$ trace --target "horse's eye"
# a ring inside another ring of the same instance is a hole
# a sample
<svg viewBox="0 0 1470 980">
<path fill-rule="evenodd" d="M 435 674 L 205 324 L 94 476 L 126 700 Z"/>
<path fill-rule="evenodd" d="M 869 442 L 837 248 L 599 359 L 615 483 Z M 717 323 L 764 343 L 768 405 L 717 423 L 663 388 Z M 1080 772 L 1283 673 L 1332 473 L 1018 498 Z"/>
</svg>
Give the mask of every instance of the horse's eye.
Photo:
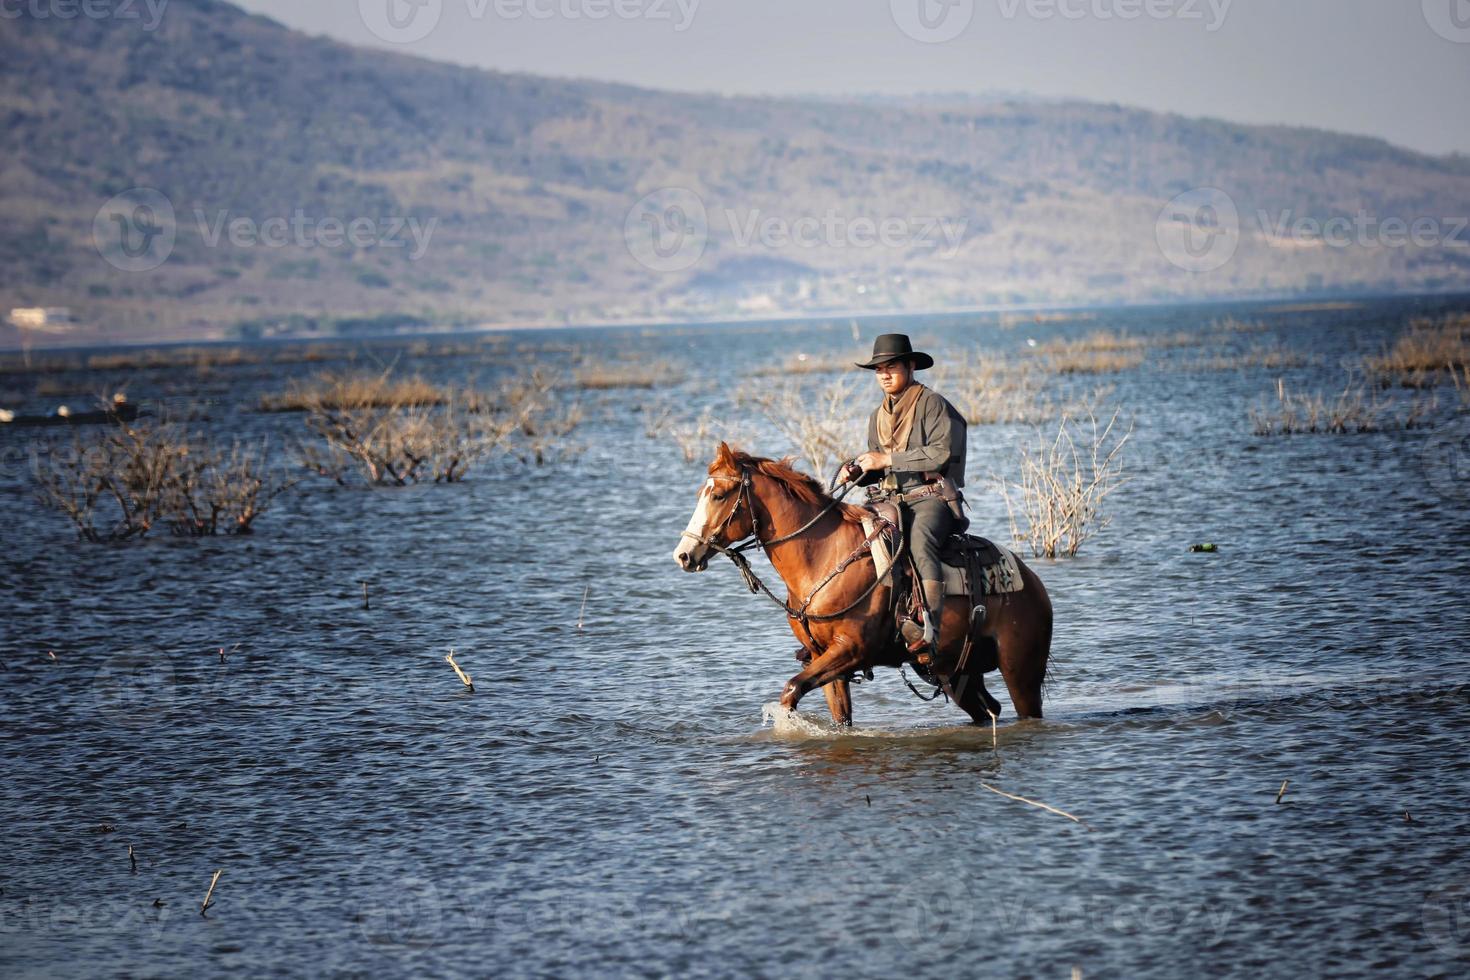
<svg viewBox="0 0 1470 980">
<path fill-rule="evenodd" d="M 726 497 L 728 493 L 720 493 L 712 496 L 712 499 L 717 502 L 722 502 Z"/>
</svg>

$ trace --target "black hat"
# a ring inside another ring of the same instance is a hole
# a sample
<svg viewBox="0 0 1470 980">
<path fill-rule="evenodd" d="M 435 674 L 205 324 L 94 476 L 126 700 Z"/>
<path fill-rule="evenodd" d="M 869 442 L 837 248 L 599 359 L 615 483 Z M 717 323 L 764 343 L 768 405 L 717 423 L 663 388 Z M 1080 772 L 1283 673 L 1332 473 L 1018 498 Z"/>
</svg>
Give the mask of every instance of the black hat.
<svg viewBox="0 0 1470 980">
<path fill-rule="evenodd" d="M 911 360 L 916 371 L 926 369 L 934 366 L 934 360 L 929 354 L 914 351 L 909 337 L 904 334 L 884 334 L 875 339 L 872 358 L 867 363 L 857 363 L 858 367 L 871 370 L 882 364 L 895 360 L 902 359 Z"/>
</svg>

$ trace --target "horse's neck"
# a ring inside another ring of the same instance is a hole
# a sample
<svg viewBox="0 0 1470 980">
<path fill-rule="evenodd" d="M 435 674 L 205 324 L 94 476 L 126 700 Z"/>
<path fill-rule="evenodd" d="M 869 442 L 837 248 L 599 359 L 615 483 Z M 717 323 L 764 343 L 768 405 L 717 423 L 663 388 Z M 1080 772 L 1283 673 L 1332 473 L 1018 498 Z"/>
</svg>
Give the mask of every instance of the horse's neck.
<svg viewBox="0 0 1470 980">
<path fill-rule="evenodd" d="M 790 591 L 801 594 L 816 581 L 828 574 L 836 563 L 860 542 L 862 535 L 856 526 L 843 519 L 838 506 L 819 518 L 812 526 L 789 540 L 765 547 L 771 563 Z M 768 533 L 762 535 L 763 540 L 772 541 L 794 534 L 818 516 L 826 504 L 810 505 L 784 497 L 777 504 L 765 503 Z M 833 556 L 840 550 L 843 556 Z"/>
</svg>

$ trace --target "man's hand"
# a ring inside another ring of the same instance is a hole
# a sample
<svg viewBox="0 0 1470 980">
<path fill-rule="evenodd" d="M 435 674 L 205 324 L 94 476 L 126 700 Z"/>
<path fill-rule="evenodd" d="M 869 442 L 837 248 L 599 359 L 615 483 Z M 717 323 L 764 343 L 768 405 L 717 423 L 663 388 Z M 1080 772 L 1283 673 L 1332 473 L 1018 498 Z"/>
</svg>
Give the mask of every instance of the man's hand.
<svg viewBox="0 0 1470 980">
<path fill-rule="evenodd" d="M 858 457 L 854 462 L 865 472 L 878 471 L 886 469 L 892 465 L 891 455 L 885 452 L 867 452 Z"/>
</svg>

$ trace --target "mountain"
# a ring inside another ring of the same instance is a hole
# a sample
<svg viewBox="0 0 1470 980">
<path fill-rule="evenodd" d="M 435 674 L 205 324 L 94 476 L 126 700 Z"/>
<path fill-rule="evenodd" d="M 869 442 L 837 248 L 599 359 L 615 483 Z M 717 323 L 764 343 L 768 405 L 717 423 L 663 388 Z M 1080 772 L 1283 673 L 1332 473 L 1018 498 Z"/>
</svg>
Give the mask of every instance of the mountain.
<svg viewBox="0 0 1470 980">
<path fill-rule="evenodd" d="M 727 98 L 467 69 L 307 36 L 218 0 L 171 0 L 155 30 L 143 20 L 37 17 L 34 4 L 0 20 L 0 307 L 65 307 L 91 333 L 121 339 L 437 324 L 568 322 L 1272 294 L 1454 289 L 1469 281 L 1470 158 L 1425 156 L 1374 139 L 1298 128 L 1247 126 L 1098 104 L 944 94 L 903 99 Z"/>
</svg>

